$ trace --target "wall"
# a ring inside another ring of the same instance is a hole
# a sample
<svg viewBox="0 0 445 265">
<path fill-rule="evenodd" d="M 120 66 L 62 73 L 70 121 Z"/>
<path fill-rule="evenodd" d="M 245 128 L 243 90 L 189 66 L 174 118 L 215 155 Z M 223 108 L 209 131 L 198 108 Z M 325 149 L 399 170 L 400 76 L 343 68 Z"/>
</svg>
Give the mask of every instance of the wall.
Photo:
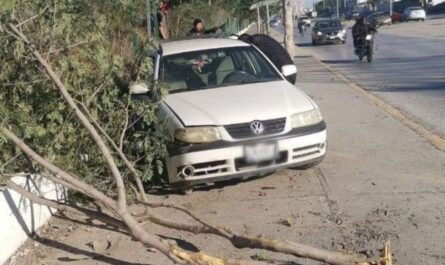
<svg viewBox="0 0 445 265">
<path fill-rule="evenodd" d="M 0 190 L 0 233 L 1 237 L 0 250 L 0 264 L 4 264 L 27 239 L 31 235 L 36 232 L 39 228 L 47 222 L 54 210 L 44 206 L 33 203 L 17 193 L 11 190 L 5 188 Z M 38 176 L 28 177 L 17 177 L 12 178 L 13 181 L 27 190 L 38 194 L 38 190 L 46 198 L 56 200 L 63 200 L 65 195 L 62 189 L 53 183 Z"/>
</svg>

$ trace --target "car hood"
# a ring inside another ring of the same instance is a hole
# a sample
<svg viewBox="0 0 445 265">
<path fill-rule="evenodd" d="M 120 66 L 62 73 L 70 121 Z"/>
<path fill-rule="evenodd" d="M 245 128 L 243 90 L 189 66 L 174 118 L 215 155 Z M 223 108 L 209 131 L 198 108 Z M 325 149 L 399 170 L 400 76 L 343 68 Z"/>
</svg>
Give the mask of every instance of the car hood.
<svg viewBox="0 0 445 265">
<path fill-rule="evenodd" d="M 334 28 L 329 28 L 319 29 L 319 31 L 325 34 L 328 33 L 337 32 L 342 30 L 342 28 L 340 27 L 332 27 Z"/>
<path fill-rule="evenodd" d="M 265 120 L 286 117 L 295 113 L 301 112 L 313 109 L 314 105 L 307 95 L 297 88 L 286 81 L 276 81 L 232 86 L 171 94 L 165 97 L 164 101 L 171 110 L 175 113 L 185 126 L 216 125 L 216 126 L 249 122 L 256 120 Z"/>
</svg>

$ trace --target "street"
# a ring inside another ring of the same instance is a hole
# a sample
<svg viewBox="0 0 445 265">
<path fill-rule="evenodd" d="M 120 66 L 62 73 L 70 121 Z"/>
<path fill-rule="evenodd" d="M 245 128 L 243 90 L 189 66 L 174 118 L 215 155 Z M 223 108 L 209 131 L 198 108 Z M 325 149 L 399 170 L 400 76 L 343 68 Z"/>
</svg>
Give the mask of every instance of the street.
<svg viewBox="0 0 445 265">
<path fill-rule="evenodd" d="M 359 62 L 353 51 L 352 33 L 348 30 L 347 44 L 312 46 L 310 33 L 312 29 L 308 28 L 303 39 L 299 34 L 297 28 L 295 35 L 296 44 L 306 53 L 312 54 L 322 61 L 343 74 L 368 91 L 373 93 L 400 110 L 432 131 L 445 137 L 445 109 L 444 105 L 445 93 L 445 18 L 437 15 L 430 18 L 424 23 L 412 22 L 380 27 L 376 39 L 376 46 L 377 50 L 373 63 Z"/>
</svg>

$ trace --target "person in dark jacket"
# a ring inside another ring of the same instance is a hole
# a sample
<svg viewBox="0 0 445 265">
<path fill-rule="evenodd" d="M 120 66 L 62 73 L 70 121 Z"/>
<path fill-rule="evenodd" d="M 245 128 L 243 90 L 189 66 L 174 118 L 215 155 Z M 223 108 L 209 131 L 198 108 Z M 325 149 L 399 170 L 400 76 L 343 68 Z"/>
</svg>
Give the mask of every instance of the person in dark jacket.
<svg viewBox="0 0 445 265">
<path fill-rule="evenodd" d="M 187 36 L 199 37 L 199 36 L 216 33 L 220 27 L 215 27 L 211 29 L 207 30 L 205 30 L 205 26 L 202 20 L 198 18 L 194 20 L 193 24 L 193 28 L 188 32 Z"/>
<path fill-rule="evenodd" d="M 356 23 L 353 25 L 352 30 L 353 40 L 354 44 L 354 48 L 356 48 L 358 38 L 363 38 L 363 40 L 366 36 L 367 35 L 372 33 L 376 33 L 377 31 L 375 28 L 368 23 L 367 23 L 363 17 L 359 17 L 356 19 Z"/>
</svg>

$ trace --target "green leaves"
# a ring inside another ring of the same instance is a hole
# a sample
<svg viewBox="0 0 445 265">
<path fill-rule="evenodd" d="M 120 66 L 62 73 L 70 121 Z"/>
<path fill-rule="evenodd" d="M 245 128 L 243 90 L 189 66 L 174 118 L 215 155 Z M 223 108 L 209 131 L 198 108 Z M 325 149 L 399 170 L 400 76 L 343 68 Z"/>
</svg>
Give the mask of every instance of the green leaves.
<svg viewBox="0 0 445 265">
<path fill-rule="evenodd" d="M 125 1 L 93 1 L 83 0 L 71 1 L 53 0 L 50 5 L 46 0 L 3 0 L 0 12 L 5 12 L 0 23 L 0 64 L 3 68 L 0 72 L 0 122 L 11 128 L 34 149 L 58 165 L 83 178 L 86 182 L 95 184 L 100 189 L 107 190 L 112 182 L 105 163 L 95 144 L 62 99 L 59 93 L 23 43 L 7 33 L 5 27 L 6 19 L 15 13 L 20 20 L 11 22 L 16 24 L 29 18 L 35 17 L 21 27 L 23 32 L 50 64 L 77 102 L 86 106 L 94 119 L 101 125 L 115 142 L 119 144 L 127 115 L 127 106 L 129 105 L 128 84 L 133 81 L 140 80 L 150 83 L 153 69 L 152 61 L 144 58 L 150 55 L 154 44 L 147 42 L 144 35 L 145 30 L 139 22 L 145 17 L 144 8 L 145 0 Z M 139 160 L 138 167 L 147 180 L 153 175 L 151 170 L 162 171 L 160 162 L 165 154 L 165 133 L 155 114 L 159 104 L 137 104 L 131 103 L 128 115 L 132 119 L 139 116 L 143 131 L 137 131 L 133 128 L 125 128 L 124 149 L 131 161 Z M 17 152 L 15 147 L 0 135 L 0 167 Z M 31 171 L 29 163 L 19 158 L 8 166 L 7 171 Z M 116 159 L 124 175 L 130 174 L 120 160 Z"/>
<path fill-rule="evenodd" d="M 7 12 L 12 11 L 14 9 L 16 2 L 15 0 L 2 0 L 2 2 L 0 6 L 0 11 Z"/>
</svg>

